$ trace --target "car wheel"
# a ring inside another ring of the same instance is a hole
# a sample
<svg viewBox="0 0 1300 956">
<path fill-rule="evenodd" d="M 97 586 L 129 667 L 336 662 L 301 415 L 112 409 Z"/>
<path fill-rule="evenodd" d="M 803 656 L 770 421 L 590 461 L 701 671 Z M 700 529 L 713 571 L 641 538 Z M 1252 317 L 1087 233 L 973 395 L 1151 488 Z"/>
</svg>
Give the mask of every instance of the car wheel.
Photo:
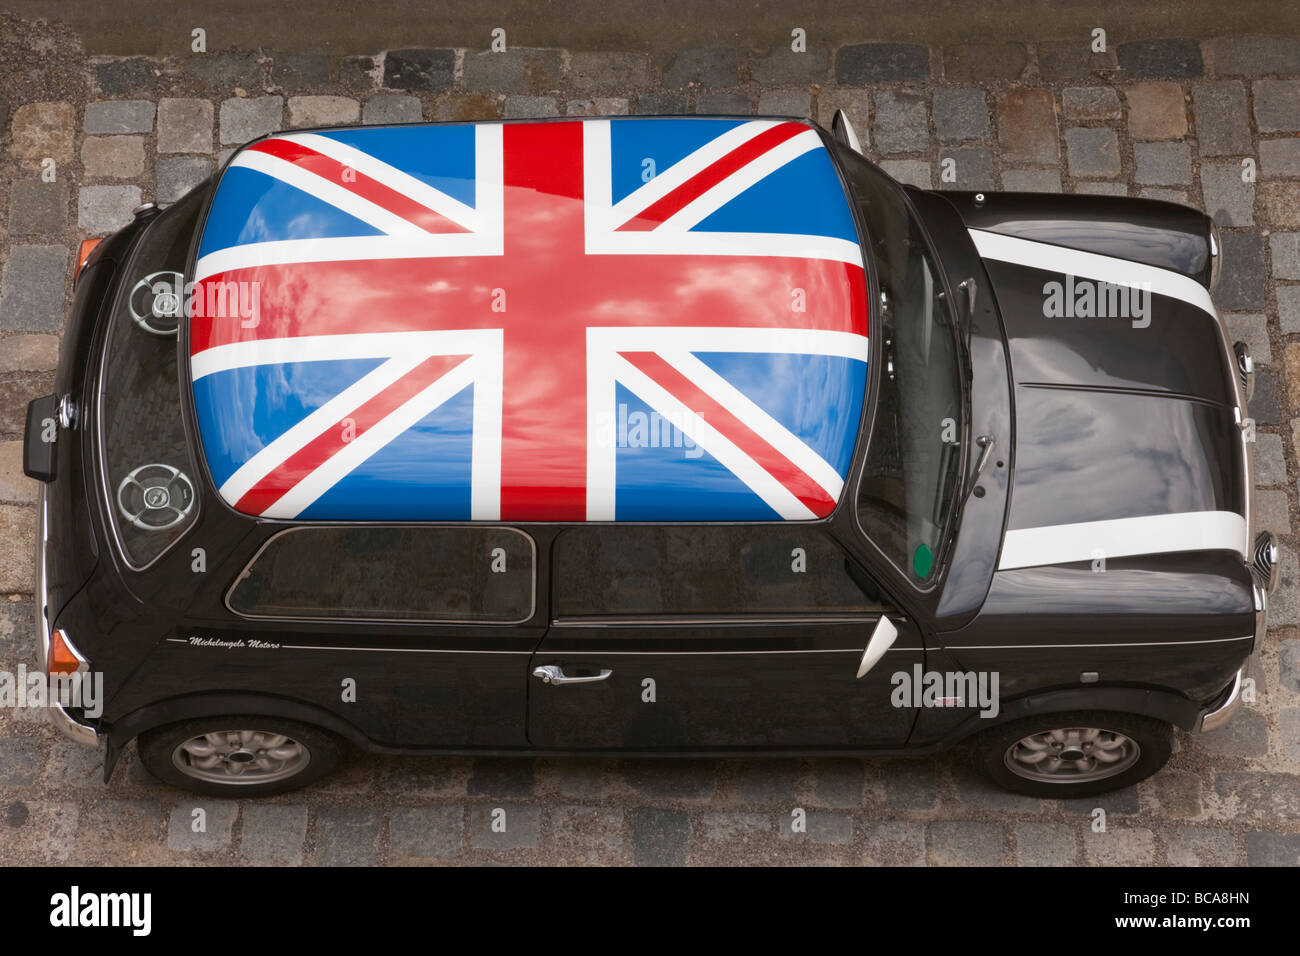
<svg viewBox="0 0 1300 956">
<path fill-rule="evenodd" d="M 998 785 L 1012 791 L 1036 797 L 1064 799 L 1094 795 L 1125 788 L 1157 772 L 1172 754 L 1172 725 L 1141 715 L 1088 711 L 1050 714 L 1019 719 L 986 731 L 976 739 L 974 756 L 977 767 Z"/>
<path fill-rule="evenodd" d="M 195 719 L 159 727 L 141 734 L 136 745 L 143 764 L 153 775 L 165 783 L 206 795 L 229 797 L 256 797 L 281 793 L 300 788 L 325 776 L 337 766 L 342 756 L 339 740 L 331 734 L 313 726 L 282 719 L 246 715 Z"/>
</svg>

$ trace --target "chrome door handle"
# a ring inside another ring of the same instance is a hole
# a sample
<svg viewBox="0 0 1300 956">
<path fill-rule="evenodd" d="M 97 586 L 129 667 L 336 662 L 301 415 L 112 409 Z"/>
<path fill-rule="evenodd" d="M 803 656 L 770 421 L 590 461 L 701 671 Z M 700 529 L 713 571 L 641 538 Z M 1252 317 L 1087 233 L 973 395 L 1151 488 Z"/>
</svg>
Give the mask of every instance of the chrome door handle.
<svg viewBox="0 0 1300 956">
<path fill-rule="evenodd" d="M 856 676 L 859 679 L 866 675 L 884 655 L 893 644 L 898 636 L 897 628 L 886 616 L 882 615 L 874 629 L 860 661 Z"/>
<path fill-rule="evenodd" d="M 534 669 L 533 676 L 539 678 L 545 683 L 557 685 L 587 683 L 605 680 L 612 675 L 612 669 L 601 669 L 598 674 L 586 676 L 565 676 L 562 667 L 554 665 L 544 665 Z"/>
</svg>

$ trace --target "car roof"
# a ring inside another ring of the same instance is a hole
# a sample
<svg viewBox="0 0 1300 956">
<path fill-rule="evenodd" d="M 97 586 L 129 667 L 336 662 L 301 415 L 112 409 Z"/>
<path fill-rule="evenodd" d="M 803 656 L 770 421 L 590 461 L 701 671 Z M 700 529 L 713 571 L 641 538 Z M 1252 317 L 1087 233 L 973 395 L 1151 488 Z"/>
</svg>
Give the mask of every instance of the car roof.
<svg viewBox="0 0 1300 956">
<path fill-rule="evenodd" d="M 839 501 L 852 458 L 865 396 L 868 335 L 866 279 L 854 210 L 820 129 L 803 120 L 744 117 L 616 117 L 564 120 L 360 127 L 275 134 L 236 150 L 219 177 L 198 239 L 187 328 L 189 378 L 204 460 L 221 498 L 244 514 L 303 520 L 795 520 L 827 517 Z"/>
</svg>

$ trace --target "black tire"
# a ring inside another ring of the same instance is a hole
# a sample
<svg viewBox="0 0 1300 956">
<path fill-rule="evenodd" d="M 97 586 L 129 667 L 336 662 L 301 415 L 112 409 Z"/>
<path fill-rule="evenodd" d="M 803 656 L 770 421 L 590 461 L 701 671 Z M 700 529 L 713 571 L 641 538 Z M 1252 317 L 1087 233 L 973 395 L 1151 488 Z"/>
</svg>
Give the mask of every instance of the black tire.
<svg viewBox="0 0 1300 956">
<path fill-rule="evenodd" d="M 1170 724 L 1146 716 L 1114 712 L 1074 711 L 1021 718 L 987 730 L 972 740 L 976 768 L 1003 789 L 1035 797 L 1057 799 L 1092 796 L 1128 787 L 1156 773 L 1168 760 L 1172 752 L 1173 729 Z M 1094 728 L 1125 736 L 1136 745 L 1138 752 L 1133 761 L 1110 776 L 1082 781 L 1070 781 L 1067 775 L 1058 781 L 1032 779 L 1012 769 L 1008 762 L 1024 765 L 1008 756 L 1021 740 L 1035 734 L 1066 728 Z"/>
<path fill-rule="evenodd" d="M 203 795 L 230 798 L 260 797 L 292 791 L 323 778 L 335 769 L 343 756 L 339 738 L 317 727 L 281 718 L 250 715 L 234 715 L 199 718 L 162 726 L 142 733 L 137 739 L 137 749 L 143 766 L 162 782 Z M 188 755 L 177 752 L 183 743 L 206 734 L 232 731 L 249 730 L 286 736 L 306 752 L 307 758 L 300 768 L 284 776 L 264 782 L 251 782 L 249 777 L 231 777 L 229 783 L 194 776 L 178 767 L 176 759 L 189 764 Z"/>
</svg>

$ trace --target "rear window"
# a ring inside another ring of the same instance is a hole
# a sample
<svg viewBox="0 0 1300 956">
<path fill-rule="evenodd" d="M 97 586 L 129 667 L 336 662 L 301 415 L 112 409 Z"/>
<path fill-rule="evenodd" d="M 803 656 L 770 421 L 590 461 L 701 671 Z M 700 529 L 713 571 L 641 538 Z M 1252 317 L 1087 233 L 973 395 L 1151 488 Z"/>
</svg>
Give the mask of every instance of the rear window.
<svg viewBox="0 0 1300 956">
<path fill-rule="evenodd" d="M 290 529 L 270 539 L 232 587 L 227 600 L 232 611 L 250 617 L 333 619 L 387 621 L 518 623 L 532 617 L 534 592 L 534 549 L 532 539 L 518 530 L 497 527 L 369 526 L 319 526 Z"/>
<path fill-rule="evenodd" d="M 664 615 L 708 616 L 723 615 L 790 615 L 867 612 L 881 607 L 879 591 L 834 541 L 821 530 L 807 526 L 787 528 L 769 525 L 667 526 L 618 525 L 568 529 L 555 542 L 553 574 L 557 617 Z"/>
<path fill-rule="evenodd" d="M 200 187 L 157 216 L 149 225 L 125 265 L 110 316 L 99 397 L 102 462 L 116 535 L 127 561 L 138 570 L 151 564 L 196 521 L 197 483 L 184 432 L 180 400 L 177 332 L 183 310 L 183 271 L 205 191 Z"/>
</svg>

